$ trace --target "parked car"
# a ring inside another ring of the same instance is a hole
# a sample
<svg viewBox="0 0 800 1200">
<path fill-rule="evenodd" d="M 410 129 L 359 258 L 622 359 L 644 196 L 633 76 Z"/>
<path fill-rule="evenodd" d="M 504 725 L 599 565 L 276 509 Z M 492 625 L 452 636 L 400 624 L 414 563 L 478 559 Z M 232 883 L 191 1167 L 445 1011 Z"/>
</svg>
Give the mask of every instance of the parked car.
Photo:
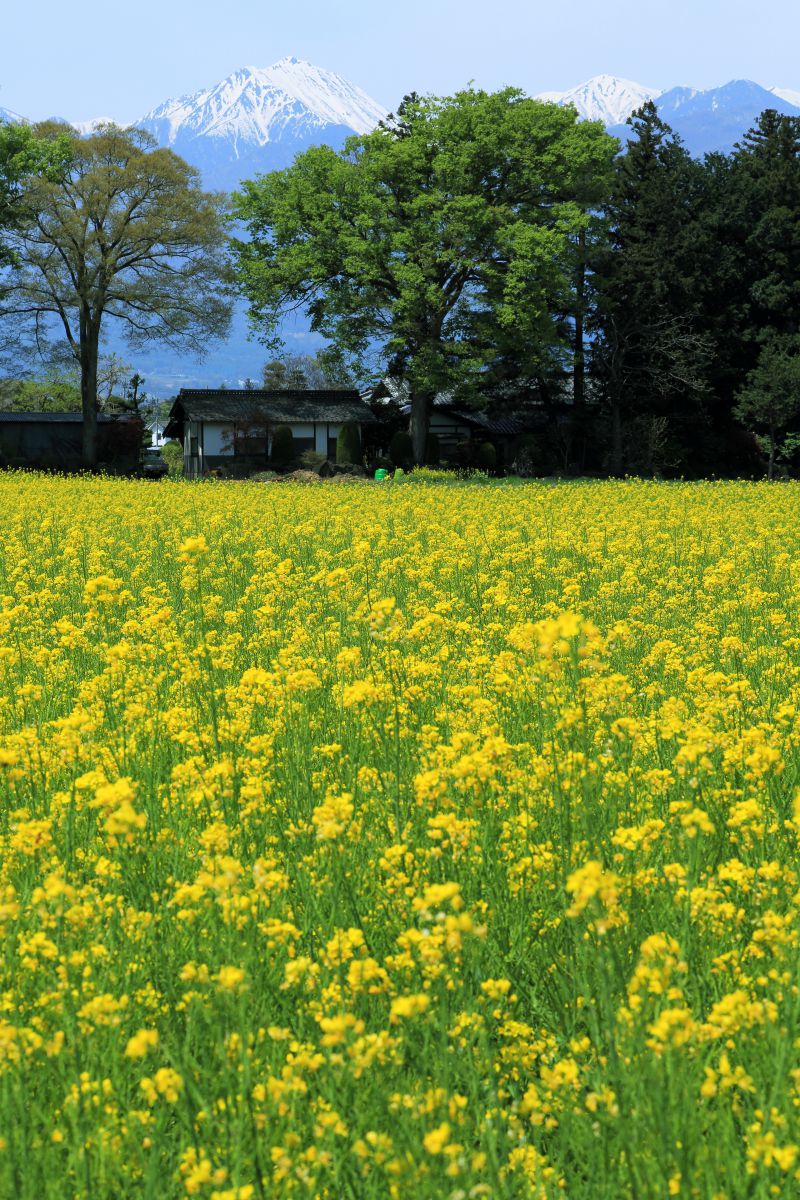
<svg viewBox="0 0 800 1200">
<path fill-rule="evenodd" d="M 160 448 L 151 446 L 146 448 L 143 452 L 143 472 L 146 477 L 155 478 L 162 477 L 168 473 L 168 466 Z"/>
</svg>

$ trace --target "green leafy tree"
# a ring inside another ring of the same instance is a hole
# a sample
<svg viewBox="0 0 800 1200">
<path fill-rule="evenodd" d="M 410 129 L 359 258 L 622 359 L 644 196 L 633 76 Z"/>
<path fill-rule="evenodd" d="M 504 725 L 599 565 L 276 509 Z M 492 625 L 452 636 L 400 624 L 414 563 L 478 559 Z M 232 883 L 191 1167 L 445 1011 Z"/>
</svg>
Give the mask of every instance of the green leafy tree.
<svg viewBox="0 0 800 1200">
<path fill-rule="evenodd" d="M 561 337 L 553 312 L 572 308 L 576 238 L 586 223 L 585 182 L 608 179 L 617 144 L 597 123 L 579 121 L 576 111 L 528 99 L 520 92 L 510 89 L 494 94 L 470 90 L 445 99 L 408 97 L 393 117 L 371 134 L 350 139 L 341 154 L 321 146 L 300 154 L 291 167 L 246 184 L 234 207 L 250 238 L 236 242 L 237 271 L 255 323 L 272 338 L 285 311 L 304 309 L 314 329 L 360 365 L 375 353 L 410 387 L 413 461 L 424 461 L 433 396 L 446 387 L 474 397 L 497 355 L 499 342 L 513 339 L 527 348 L 528 366 L 544 358 Z M 594 203 L 603 194 L 593 181 Z"/>
<path fill-rule="evenodd" d="M 40 178 L 57 178 L 71 158 L 72 146 L 70 137 L 63 132 L 46 137 L 37 137 L 31 126 L 0 121 L 0 263 L 13 262 L 13 254 L 5 236 L 16 228 L 23 215 L 22 200 L 30 180 Z"/>
<path fill-rule="evenodd" d="M 175 440 L 165 442 L 162 448 L 162 454 L 167 464 L 169 478 L 173 479 L 182 477 L 184 472 L 184 449 L 180 442 Z"/>
<path fill-rule="evenodd" d="M 800 339 L 796 336 L 774 335 L 763 348 L 757 365 L 748 377 L 746 385 L 741 391 L 734 413 L 746 426 L 766 436 L 768 449 L 768 478 L 773 480 L 775 464 L 781 445 L 781 439 L 800 418 Z"/>
<path fill-rule="evenodd" d="M 300 354 L 284 356 L 269 360 L 265 365 L 263 371 L 263 387 L 268 390 L 296 389 L 301 390 L 325 390 L 353 387 L 353 381 L 335 354 L 330 351 L 321 351 L 314 355 Z"/>
<path fill-rule="evenodd" d="M 71 137 L 69 162 L 47 175 L 28 174 L 15 205 L 15 227 L 8 241 L 17 265 L 0 279 L 0 314 L 25 318 L 38 327 L 49 324 L 61 333 L 80 372 L 84 463 L 92 467 L 97 459 L 98 364 L 102 331 L 109 320 L 120 325 L 134 347 L 154 340 L 202 354 L 209 339 L 225 333 L 230 317 L 229 287 L 222 199 L 201 190 L 198 172 L 169 150 L 159 149 L 147 133 L 107 126 L 90 138 Z"/>
<path fill-rule="evenodd" d="M 4 380 L 0 386 L 0 411 L 31 412 L 80 412 L 81 402 L 80 389 L 76 379 L 54 373 L 43 379 L 29 380 Z"/>
</svg>

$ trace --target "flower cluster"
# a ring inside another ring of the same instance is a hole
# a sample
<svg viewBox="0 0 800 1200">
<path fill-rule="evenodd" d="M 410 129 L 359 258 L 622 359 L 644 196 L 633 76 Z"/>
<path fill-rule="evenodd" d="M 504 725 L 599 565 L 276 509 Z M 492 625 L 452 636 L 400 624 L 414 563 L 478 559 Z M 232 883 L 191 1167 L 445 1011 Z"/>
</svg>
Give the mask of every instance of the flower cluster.
<svg viewBox="0 0 800 1200">
<path fill-rule="evenodd" d="M 800 543 L 793 485 L 621 483 L 341 489 L 48 478 L 6 472 L 0 487 L 0 1196 L 257 1200 L 266 1196 L 555 1200 L 790 1196 L 800 1193 L 800 925 Z"/>
</svg>

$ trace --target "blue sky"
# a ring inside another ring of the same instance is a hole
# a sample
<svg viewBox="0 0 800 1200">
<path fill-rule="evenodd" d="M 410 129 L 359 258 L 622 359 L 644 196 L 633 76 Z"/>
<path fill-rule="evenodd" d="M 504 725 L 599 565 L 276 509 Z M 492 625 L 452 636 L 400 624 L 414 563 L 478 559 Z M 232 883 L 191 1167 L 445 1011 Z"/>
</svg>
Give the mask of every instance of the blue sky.
<svg viewBox="0 0 800 1200">
<path fill-rule="evenodd" d="M 396 5 L 367 0 L 141 0 L 129 6 L 109 0 L 84 0 L 77 6 L 58 0 L 42 0 L 33 8 L 17 1 L 4 6 L 0 47 L 0 105 L 35 119 L 57 114 L 77 121 L 103 115 L 122 121 L 133 120 L 167 97 L 211 85 L 241 65 L 264 66 L 291 53 L 344 74 L 390 108 L 408 90 L 447 93 L 469 82 L 491 89 L 512 83 L 532 92 L 568 88 L 601 71 L 623 76 L 660 89 L 683 83 L 706 88 L 734 78 L 752 78 L 766 86 L 800 87 L 800 4 L 795 0 L 661 0 L 404 0 Z"/>
</svg>

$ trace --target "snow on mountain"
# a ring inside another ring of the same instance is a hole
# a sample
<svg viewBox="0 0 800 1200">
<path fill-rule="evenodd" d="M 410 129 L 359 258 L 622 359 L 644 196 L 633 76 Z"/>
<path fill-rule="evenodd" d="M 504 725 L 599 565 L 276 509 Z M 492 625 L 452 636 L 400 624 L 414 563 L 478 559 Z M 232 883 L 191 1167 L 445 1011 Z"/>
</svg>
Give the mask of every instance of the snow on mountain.
<svg viewBox="0 0 800 1200">
<path fill-rule="evenodd" d="M 91 119 L 87 121 L 70 121 L 69 124 L 83 136 L 88 136 L 95 132 L 100 126 L 111 124 L 120 124 L 114 118 L 105 116 Z"/>
<path fill-rule="evenodd" d="M 700 91 L 689 87 L 676 87 L 660 95 L 656 101 L 659 115 L 681 138 L 691 154 L 698 157 L 711 152 L 730 152 L 765 109 L 773 108 L 787 115 L 800 116 L 800 109 L 774 91 L 769 91 L 750 80 L 734 80 L 720 87 Z M 630 128 L 621 123 L 610 127 L 610 132 L 619 137 L 624 146 L 631 133 Z"/>
<path fill-rule="evenodd" d="M 768 90 L 779 98 L 800 109 L 800 91 L 783 88 L 773 87 Z"/>
<path fill-rule="evenodd" d="M 605 74 L 601 74 L 566 92 L 544 92 L 535 98 L 563 105 L 571 103 L 576 107 L 580 115 L 586 119 L 601 121 L 605 125 L 623 124 L 633 112 L 649 99 L 656 97 L 659 93 L 658 89 L 649 88 L 632 81 Z"/>
<path fill-rule="evenodd" d="M 136 123 L 151 132 L 161 144 L 173 148 L 202 170 L 207 182 L 215 186 L 235 186 L 249 174 L 287 165 L 297 152 L 319 142 L 339 147 L 350 133 L 364 133 L 374 128 L 386 114 L 384 108 L 344 77 L 295 58 L 285 58 L 267 68 L 243 67 L 211 88 L 164 102 Z"/>
</svg>

